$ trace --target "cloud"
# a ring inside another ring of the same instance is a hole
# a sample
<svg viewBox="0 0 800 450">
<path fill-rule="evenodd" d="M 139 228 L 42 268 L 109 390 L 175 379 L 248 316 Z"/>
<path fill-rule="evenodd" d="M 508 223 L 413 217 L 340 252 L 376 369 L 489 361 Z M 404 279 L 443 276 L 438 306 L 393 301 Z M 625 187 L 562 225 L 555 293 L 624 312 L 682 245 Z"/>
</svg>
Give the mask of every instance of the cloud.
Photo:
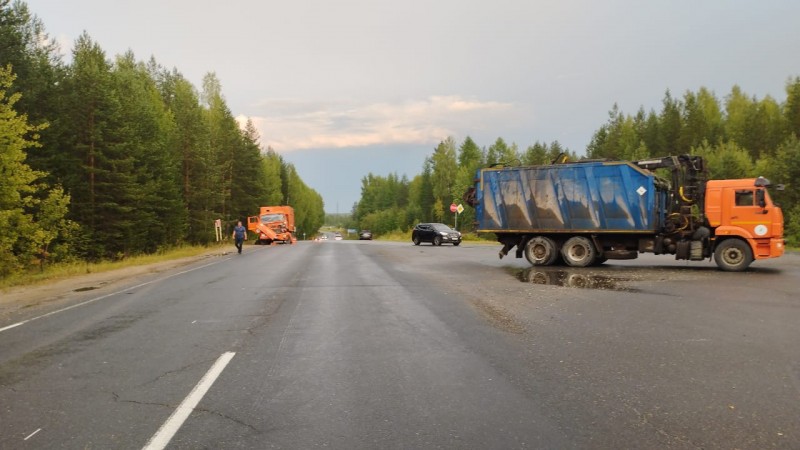
<svg viewBox="0 0 800 450">
<path fill-rule="evenodd" d="M 306 149 L 364 147 L 374 145 L 415 144 L 434 145 L 449 136 L 466 134 L 479 130 L 491 122 L 519 122 L 521 109 L 513 103 L 469 99 L 458 96 L 432 96 L 426 99 L 394 103 L 378 103 L 362 104 L 342 102 L 319 103 L 280 99 L 265 101 L 258 108 L 266 113 L 248 117 L 243 115 L 236 118 L 243 125 L 249 118 L 260 132 L 262 145 L 281 152 Z"/>
</svg>

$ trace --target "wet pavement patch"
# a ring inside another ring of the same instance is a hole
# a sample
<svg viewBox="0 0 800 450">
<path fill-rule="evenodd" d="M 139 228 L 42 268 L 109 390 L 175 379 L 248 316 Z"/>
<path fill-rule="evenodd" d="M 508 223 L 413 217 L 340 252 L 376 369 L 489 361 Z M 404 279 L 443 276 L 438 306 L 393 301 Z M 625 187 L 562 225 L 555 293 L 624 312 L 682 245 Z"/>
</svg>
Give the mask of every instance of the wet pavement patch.
<svg viewBox="0 0 800 450">
<path fill-rule="evenodd" d="M 74 290 L 74 292 L 81 292 L 93 290 L 98 289 L 98 287 L 93 286 L 89 286 L 87 287 L 82 287 Z"/>
<path fill-rule="evenodd" d="M 588 289 L 621 291 L 634 292 L 639 291 L 627 285 L 630 279 L 622 277 L 616 277 L 602 274 L 594 273 L 589 270 L 585 270 L 565 268 L 542 268 L 533 267 L 515 271 L 516 278 L 525 283 L 566 287 Z"/>
</svg>

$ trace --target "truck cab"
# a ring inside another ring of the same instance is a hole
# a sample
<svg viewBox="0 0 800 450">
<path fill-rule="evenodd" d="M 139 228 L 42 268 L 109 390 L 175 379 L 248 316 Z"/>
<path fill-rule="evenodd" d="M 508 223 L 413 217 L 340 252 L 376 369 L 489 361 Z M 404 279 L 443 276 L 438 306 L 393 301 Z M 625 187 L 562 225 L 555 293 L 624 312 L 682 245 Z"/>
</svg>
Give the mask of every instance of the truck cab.
<svg viewBox="0 0 800 450">
<path fill-rule="evenodd" d="M 261 207 L 258 216 L 252 216 L 248 217 L 248 230 L 255 233 L 257 237 L 256 242 L 257 245 L 263 244 L 267 245 L 279 243 L 285 243 L 292 244 L 296 242 L 295 231 L 294 211 L 292 207 L 288 206 L 270 206 L 266 207 Z"/>
<path fill-rule="evenodd" d="M 783 215 L 780 207 L 773 202 L 767 190 L 769 183 L 764 177 L 730 180 L 709 180 L 706 185 L 705 200 L 705 211 L 707 220 L 711 230 L 715 249 L 714 254 L 717 263 L 724 270 L 736 270 L 741 266 L 747 267 L 753 260 L 778 257 L 784 254 Z"/>
</svg>

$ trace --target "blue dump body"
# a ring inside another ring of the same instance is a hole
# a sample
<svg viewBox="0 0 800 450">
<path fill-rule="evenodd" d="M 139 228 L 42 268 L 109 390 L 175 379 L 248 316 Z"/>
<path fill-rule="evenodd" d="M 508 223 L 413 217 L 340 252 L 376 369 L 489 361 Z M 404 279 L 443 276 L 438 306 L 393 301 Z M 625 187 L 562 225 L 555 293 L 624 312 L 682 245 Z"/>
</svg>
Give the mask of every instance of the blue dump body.
<svg viewBox="0 0 800 450">
<path fill-rule="evenodd" d="M 653 174 L 626 162 L 582 162 L 541 166 L 518 167 L 478 170 L 476 218 L 479 232 L 526 232 L 549 233 L 570 232 L 655 233 L 665 221 L 666 204 L 668 197 L 665 188 L 658 188 Z"/>
</svg>

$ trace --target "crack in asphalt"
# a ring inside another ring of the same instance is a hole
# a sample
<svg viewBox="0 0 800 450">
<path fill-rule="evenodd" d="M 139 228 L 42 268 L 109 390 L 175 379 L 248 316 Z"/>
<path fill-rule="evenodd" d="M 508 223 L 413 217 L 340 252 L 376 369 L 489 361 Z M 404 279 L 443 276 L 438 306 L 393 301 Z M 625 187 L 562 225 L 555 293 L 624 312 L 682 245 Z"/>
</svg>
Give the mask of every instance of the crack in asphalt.
<svg viewBox="0 0 800 450">
<path fill-rule="evenodd" d="M 216 410 L 205 408 L 200 408 L 198 407 L 193 409 L 194 412 L 198 412 L 209 413 L 222 418 L 231 422 L 247 428 L 257 433 L 262 432 L 258 428 L 244 421 L 228 415 Z M 179 406 L 165 403 L 153 402 L 149 402 L 130 399 L 123 399 L 117 392 L 111 392 L 114 402 L 121 403 L 128 403 L 136 405 L 149 406 L 156 406 L 174 410 Z"/>
<path fill-rule="evenodd" d="M 205 409 L 207 408 L 195 408 L 195 411 L 206 412 L 223 418 L 237 424 L 245 427 L 257 433 L 262 431 L 250 424 L 243 421 L 227 415 L 215 410 Z"/>
<path fill-rule="evenodd" d="M 150 380 L 145 382 L 138 385 L 138 387 L 143 387 L 157 382 L 164 378 L 184 371 L 192 368 L 199 365 L 207 365 L 211 362 L 212 364 L 215 359 L 211 359 L 209 360 L 204 360 L 197 362 L 191 363 L 175 369 L 167 371 L 156 377 Z"/>
</svg>

